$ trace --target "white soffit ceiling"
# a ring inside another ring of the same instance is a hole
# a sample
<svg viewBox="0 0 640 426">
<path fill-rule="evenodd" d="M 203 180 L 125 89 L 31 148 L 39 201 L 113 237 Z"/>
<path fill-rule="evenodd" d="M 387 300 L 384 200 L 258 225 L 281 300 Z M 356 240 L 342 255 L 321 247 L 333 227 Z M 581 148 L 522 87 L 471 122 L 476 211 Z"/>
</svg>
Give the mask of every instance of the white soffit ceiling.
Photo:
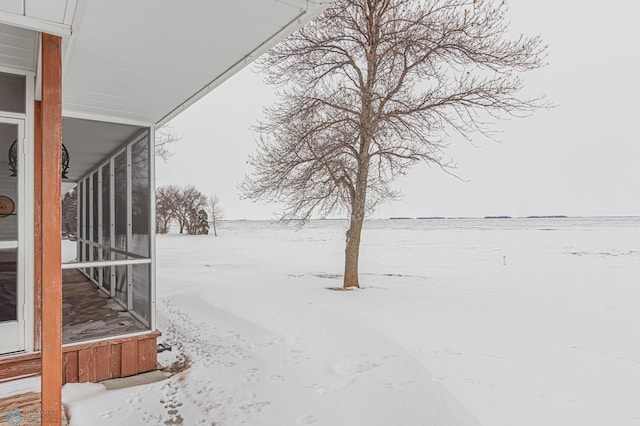
<svg viewBox="0 0 640 426">
<path fill-rule="evenodd" d="M 107 119 L 121 118 L 127 122 L 156 123 L 169 115 L 191 98 L 211 89 L 254 58 L 249 56 L 285 36 L 301 18 L 305 20 L 324 7 L 301 0 L 90 0 L 80 1 L 73 25 L 73 34 L 65 54 L 63 90 L 63 110 L 69 115 L 103 117 Z"/>
<path fill-rule="evenodd" d="M 37 33 L 33 31 L 3 24 L 0 24 L 0 66 L 3 66 L 15 69 L 31 71 L 35 70 L 37 46 Z"/>
<path fill-rule="evenodd" d="M 69 153 L 70 165 L 68 176 L 70 180 L 75 181 L 84 175 L 128 141 L 141 132 L 145 128 L 135 126 L 63 117 L 62 129 L 63 141 Z"/>
<path fill-rule="evenodd" d="M 70 36 L 70 26 L 75 14 L 78 0 L 0 0 L 0 22 L 19 27 L 36 31 L 41 31 L 64 37 Z"/>
<path fill-rule="evenodd" d="M 65 23 L 65 15 L 68 7 L 73 7 L 76 1 L 58 0 L 24 0 L 24 14 L 27 16 L 48 21 L 59 23 Z"/>
<path fill-rule="evenodd" d="M 0 11 L 28 18 L 23 20 L 18 19 L 16 23 L 21 23 L 26 26 L 30 24 L 37 26 L 36 20 L 46 21 L 57 24 L 70 24 L 74 14 L 77 0 L 0 0 Z"/>
</svg>

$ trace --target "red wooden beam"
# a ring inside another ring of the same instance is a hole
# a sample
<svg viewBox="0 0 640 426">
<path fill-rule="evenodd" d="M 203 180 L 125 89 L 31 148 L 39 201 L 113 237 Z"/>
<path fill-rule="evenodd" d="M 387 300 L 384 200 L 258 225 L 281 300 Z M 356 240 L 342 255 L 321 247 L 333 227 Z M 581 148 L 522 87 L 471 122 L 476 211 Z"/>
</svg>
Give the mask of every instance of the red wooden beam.
<svg viewBox="0 0 640 426">
<path fill-rule="evenodd" d="M 61 37 L 42 33 L 42 118 L 41 217 L 42 263 L 41 267 L 42 309 L 42 423 L 60 425 L 62 418 L 61 388 L 62 383 L 62 291 L 61 254 L 61 155 L 62 133 L 62 70 Z"/>
</svg>

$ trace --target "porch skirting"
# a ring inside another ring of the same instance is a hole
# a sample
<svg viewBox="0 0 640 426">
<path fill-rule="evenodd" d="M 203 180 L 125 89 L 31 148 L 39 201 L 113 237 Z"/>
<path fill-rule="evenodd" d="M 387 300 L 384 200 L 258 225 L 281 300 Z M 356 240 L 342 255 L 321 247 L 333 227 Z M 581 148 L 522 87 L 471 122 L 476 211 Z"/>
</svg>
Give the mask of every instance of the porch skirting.
<svg viewBox="0 0 640 426">
<path fill-rule="evenodd" d="M 157 359 L 156 346 L 160 332 L 151 332 L 139 335 L 126 336 L 88 343 L 80 343 L 67 345 L 62 348 L 63 356 L 63 383 L 94 382 L 110 379 L 130 376 L 154 370 L 157 366 Z M 40 375 L 41 371 L 41 353 L 32 353 L 0 357 L 0 381 Z"/>
</svg>

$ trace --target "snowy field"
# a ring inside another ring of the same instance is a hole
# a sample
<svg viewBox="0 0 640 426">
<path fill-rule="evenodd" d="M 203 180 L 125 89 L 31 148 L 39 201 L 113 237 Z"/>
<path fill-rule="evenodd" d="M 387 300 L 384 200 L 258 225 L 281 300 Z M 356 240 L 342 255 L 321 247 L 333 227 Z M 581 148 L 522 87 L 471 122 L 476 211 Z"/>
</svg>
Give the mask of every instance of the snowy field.
<svg viewBox="0 0 640 426">
<path fill-rule="evenodd" d="M 200 424 L 212 425 L 400 425 L 484 425 L 488 426 L 593 425 L 640 426 L 640 219 L 423 220 L 371 221 L 366 226 L 361 254 L 361 290 L 345 292 L 328 290 L 341 284 L 345 222 L 317 220 L 301 230 L 271 222 L 226 222 L 218 236 L 158 236 L 157 288 L 159 324 L 164 340 L 173 345 L 173 353 L 162 353 L 163 362 L 181 361 L 190 367 L 164 382 L 106 392 L 101 385 L 66 385 L 64 400 L 73 425 Z"/>
</svg>

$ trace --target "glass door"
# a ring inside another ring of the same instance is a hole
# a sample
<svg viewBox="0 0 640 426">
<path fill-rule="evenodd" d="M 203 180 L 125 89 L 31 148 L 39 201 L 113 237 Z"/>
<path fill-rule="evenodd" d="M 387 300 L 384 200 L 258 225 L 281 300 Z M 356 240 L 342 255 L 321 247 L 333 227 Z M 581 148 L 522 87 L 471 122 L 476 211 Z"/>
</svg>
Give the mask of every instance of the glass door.
<svg viewBox="0 0 640 426">
<path fill-rule="evenodd" d="M 0 355 L 7 353 L 24 350 L 24 307 L 25 299 L 23 265 L 23 253 L 21 249 L 21 242 L 24 238 L 22 229 L 25 220 L 23 203 L 24 185 L 24 121 L 20 119 L 9 118 L 0 116 L 0 174 Z"/>
</svg>

